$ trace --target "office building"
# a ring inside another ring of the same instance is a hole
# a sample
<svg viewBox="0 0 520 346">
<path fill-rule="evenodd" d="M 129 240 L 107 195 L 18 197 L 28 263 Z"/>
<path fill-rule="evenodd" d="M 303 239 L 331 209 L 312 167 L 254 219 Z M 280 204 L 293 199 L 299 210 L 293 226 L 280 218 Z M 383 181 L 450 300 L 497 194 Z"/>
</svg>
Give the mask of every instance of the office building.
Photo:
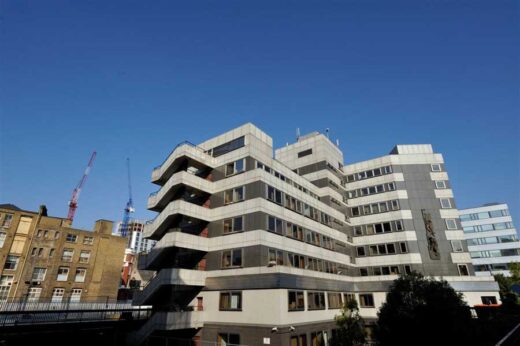
<svg viewBox="0 0 520 346">
<path fill-rule="evenodd" d="M 460 210 L 460 217 L 464 233 L 476 275 L 488 275 L 499 274 L 510 275 L 508 268 L 509 263 L 514 262 L 520 262 L 520 242 L 517 237 L 517 233 L 512 221 L 507 204 L 499 203 L 491 203 L 479 207 L 464 209 Z"/>
<path fill-rule="evenodd" d="M 251 124 L 247 124 L 199 144 L 181 143 L 152 174 L 152 182 L 160 188 L 149 197 L 148 208 L 158 213 L 156 218 L 145 227 L 145 236 L 158 242 L 149 254 L 139 257 L 140 268 L 158 271 L 154 279 L 135 297 L 134 304 L 153 304 L 157 309 L 149 321 L 131 337 L 133 342 L 165 343 L 164 338 L 179 339 L 188 338 L 201 342 L 215 342 L 219 345 L 315 345 L 331 336 L 335 328 L 334 317 L 347 297 L 358 300 L 361 315 L 368 321 L 374 321 L 390 284 L 402 273 L 414 271 L 445 279 L 473 305 L 498 298 L 498 288 L 492 277 L 475 277 L 442 155 L 434 153 L 430 145 L 398 145 L 387 155 L 371 160 L 345 165 L 342 151 L 325 135 L 316 132 L 299 138 L 294 143 L 273 151 L 272 138 Z"/>
</svg>

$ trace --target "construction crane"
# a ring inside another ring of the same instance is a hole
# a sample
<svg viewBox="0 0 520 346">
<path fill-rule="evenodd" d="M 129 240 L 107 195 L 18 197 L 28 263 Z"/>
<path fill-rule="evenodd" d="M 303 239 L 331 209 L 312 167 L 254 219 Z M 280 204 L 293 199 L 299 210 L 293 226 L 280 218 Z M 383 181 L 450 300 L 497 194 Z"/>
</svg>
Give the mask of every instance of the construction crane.
<svg viewBox="0 0 520 346">
<path fill-rule="evenodd" d="M 80 181 L 73 191 L 71 199 L 68 205 L 69 207 L 67 219 L 68 219 L 72 225 L 72 222 L 78 205 L 78 201 L 81 190 L 85 183 L 89 173 L 93 165 L 94 160 L 96 156 L 96 151 L 94 151 L 91 156 L 87 166 L 83 175 Z"/>
<path fill-rule="evenodd" d="M 135 210 L 133 206 L 132 195 L 131 179 L 130 170 L 130 160 L 131 159 L 127 158 L 127 169 L 128 181 L 129 199 L 124 210 L 124 214 L 123 219 L 121 226 L 120 231 L 121 236 L 126 237 L 128 232 L 128 228 L 130 219 L 130 213 L 133 213 Z"/>
</svg>

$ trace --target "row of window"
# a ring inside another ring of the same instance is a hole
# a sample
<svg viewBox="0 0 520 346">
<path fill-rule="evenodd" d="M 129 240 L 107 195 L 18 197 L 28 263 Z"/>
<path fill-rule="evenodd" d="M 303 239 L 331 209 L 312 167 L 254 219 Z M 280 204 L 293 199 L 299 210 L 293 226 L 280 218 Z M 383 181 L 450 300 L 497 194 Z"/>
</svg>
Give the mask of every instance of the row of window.
<svg viewBox="0 0 520 346">
<path fill-rule="evenodd" d="M 470 252 L 471 259 L 472 258 L 484 258 L 495 257 L 512 256 L 516 256 L 520 254 L 518 249 L 505 249 L 501 250 L 497 250 L 481 251 Z"/>
<path fill-rule="evenodd" d="M 400 209 L 399 200 L 391 200 L 387 201 L 359 206 L 351 208 L 351 215 L 354 217 L 358 216 L 375 214 L 398 210 Z"/>
<path fill-rule="evenodd" d="M 6 301 L 7 299 L 14 280 L 14 275 L 2 275 L 0 278 L 0 301 Z M 42 289 L 41 287 L 30 287 L 27 296 L 27 302 L 38 302 L 40 298 Z M 65 294 L 65 288 L 54 288 L 52 292 L 51 301 L 53 303 L 58 303 L 62 302 Z M 78 288 L 74 288 L 70 290 L 69 302 L 73 303 L 75 302 L 79 302 L 82 294 L 82 289 Z M 40 275 L 38 272 L 36 276 Z"/>
<path fill-rule="evenodd" d="M 408 253 L 408 250 L 406 242 L 401 242 L 397 243 L 392 243 L 380 244 L 364 246 L 360 246 L 356 248 L 357 255 L 358 257 L 369 256 L 385 255 L 401 253 Z M 368 252 L 367 250 L 368 247 Z"/>
<path fill-rule="evenodd" d="M 494 263 L 494 264 L 474 265 L 475 272 L 476 271 L 481 271 L 500 270 L 509 270 L 509 263 Z"/>
<path fill-rule="evenodd" d="M 484 219 L 508 216 L 510 215 L 508 210 L 506 209 L 502 209 L 504 210 L 496 210 L 477 213 L 468 214 L 464 214 L 460 215 L 461 222 L 462 221 L 480 220 Z"/>
<path fill-rule="evenodd" d="M 484 232 L 498 230 L 510 229 L 514 228 L 513 224 L 510 222 L 503 222 L 501 223 L 487 224 L 483 225 L 469 226 L 463 227 L 464 234 L 465 233 Z"/>
<path fill-rule="evenodd" d="M 266 198 L 271 201 L 285 207 L 314 220 L 330 227 L 333 219 L 332 217 L 325 213 L 320 211 L 317 209 L 308 205 L 293 197 L 269 185 L 267 185 L 266 192 Z"/>
<path fill-rule="evenodd" d="M 338 264 L 336 263 L 311 257 L 298 254 L 290 253 L 285 254 L 285 252 L 280 250 L 274 249 L 268 249 L 268 266 L 277 265 L 286 265 L 292 267 L 311 270 L 320 272 L 324 272 L 334 274 L 338 274 Z"/>
<path fill-rule="evenodd" d="M 287 252 L 275 249 L 268 249 L 268 266 L 279 265 L 285 265 L 292 267 L 336 274 L 338 273 L 338 264 L 331 262 L 307 256 Z M 243 267 L 243 249 L 222 250 L 221 264 L 221 268 L 225 269 Z"/>
<path fill-rule="evenodd" d="M 244 146 L 245 144 L 245 138 L 246 137 L 242 136 L 235 139 L 218 146 L 215 147 L 206 151 L 207 154 L 214 157 L 218 157 L 240 148 Z"/>
<path fill-rule="evenodd" d="M 402 220 L 394 220 L 396 221 L 382 222 L 384 223 L 369 224 L 357 226 L 353 226 L 353 232 L 355 236 L 369 235 L 385 233 L 396 232 L 405 230 L 404 229 Z"/>
<path fill-rule="evenodd" d="M 340 309 L 347 300 L 355 300 L 355 294 L 351 293 L 330 292 L 312 291 L 307 291 L 307 310 L 324 310 L 327 306 L 324 298 L 327 297 L 328 309 Z M 305 311 L 305 291 L 290 290 L 288 293 L 288 311 Z M 359 294 L 359 305 L 364 308 L 371 307 L 375 307 L 374 303 L 373 294 Z"/>
<path fill-rule="evenodd" d="M 282 174 L 278 172 L 264 164 L 258 161 L 257 162 L 256 167 L 264 170 L 268 173 L 283 181 L 314 198 L 318 200 L 320 200 L 319 196 L 315 194 L 306 188 L 298 184 L 294 181 L 288 178 Z"/>
<path fill-rule="evenodd" d="M 369 276 L 376 275 L 374 276 L 387 275 L 397 275 L 403 272 L 404 268 L 404 273 L 409 274 L 412 272 L 410 265 L 398 266 L 397 264 L 392 266 L 383 266 L 367 267 L 359 268 L 360 276 Z"/>
<path fill-rule="evenodd" d="M 518 240 L 516 236 L 517 235 L 503 235 L 505 236 L 490 237 L 480 238 L 468 239 L 467 241 L 468 245 L 481 245 L 490 244 L 503 243 L 514 242 Z"/>
<path fill-rule="evenodd" d="M 347 175 L 346 180 L 347 178 L 347 182 L 352 182 L 366 179 L 392 173 L 393 171 L 391 166 L 385 166 L 383 167 L 382 167 L 365 171 L 350 175 Z"/>
<path fill-rule="evenodd" d="M 267 223 L 267 230 L 273 232 L 293 238 L 302 241 L 304 241 L 310 244 L 326 248 L 334 251 L 334 240 L 331 238 L 313 231 L 306 229 L 301 226 L 283 220 L 272 216 L 268 216 Z"/>
<path fill-rule="evenodd" d="M 350 191 L 347 192 L 348 196 L 348 198 L 352 199 L 355 198 L 365 196 L 387 192 L 396 190 L 396 186 L 394 182 L 390 182 L 390 183 L 381 184 L 362 188 Z"/>
</svg>

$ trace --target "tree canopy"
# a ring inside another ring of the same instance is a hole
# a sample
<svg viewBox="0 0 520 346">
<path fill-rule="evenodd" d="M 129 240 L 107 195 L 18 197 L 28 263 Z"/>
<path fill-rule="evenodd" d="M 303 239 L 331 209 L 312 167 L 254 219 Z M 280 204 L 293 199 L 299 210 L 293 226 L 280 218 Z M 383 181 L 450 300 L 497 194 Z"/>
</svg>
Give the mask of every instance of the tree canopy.
<svg viewBox="0 0 520 346">
<path fill-rule="evenodd" d="M 330 341 L 330 346 L 350 346 L 363 345 L 366 339 L 366 335 L 364 327 L 364 321 L 360 315 L 357 302 L 355 299 L 348 299 L 343 306 L 340 315 L 335 316 L 337 328 Z"/>
<path fill-rule="evenodd" d="M 385 302 L 378 313 L 377 335 L 381 345 L 428 345 L 465 344 L 471 339 L 471 333 L 472 319 L 470 310 L 462 298 L 461 294 L 456 292 L 446 281 L 427 278 L 416 272 L 400 277 L 391 286 Z"/>
</svg>

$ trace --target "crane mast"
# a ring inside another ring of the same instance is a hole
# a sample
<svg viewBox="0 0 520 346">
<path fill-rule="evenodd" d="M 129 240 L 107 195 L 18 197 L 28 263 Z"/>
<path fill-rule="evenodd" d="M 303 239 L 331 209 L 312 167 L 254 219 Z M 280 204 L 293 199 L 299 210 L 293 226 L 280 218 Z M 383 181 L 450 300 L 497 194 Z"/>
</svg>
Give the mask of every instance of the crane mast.
<svg viewBox="0 0 520 346">
<path fill-rule="evenodd" d="M 123 220 L 121 226 L 120 232 L 121 236 L 126 237 L 128 233 L 128 229 L 130 218 L 130 213 L 133 213 L 135 210 L 133 206 L 132 193 L 131 181 L 130 168 L 130 160 L 131 159 L 127 158 L 127 169 L 128 183 L 129 199 L 124 210 Z"/>
<path fill-rule="evenodd" d="M 73 190 L 71 199 L 68 205 L 69 207 L 67 219 L 72 223 L 78 205 L 78 201 L 80 193 L 86 181 L 91 169 L 93 165 L 94 160 L 96 156 L 96 151 L 94 151 L 91 156 L 87 166 L 81 179 L 77 186 Z"/>
</svg>

